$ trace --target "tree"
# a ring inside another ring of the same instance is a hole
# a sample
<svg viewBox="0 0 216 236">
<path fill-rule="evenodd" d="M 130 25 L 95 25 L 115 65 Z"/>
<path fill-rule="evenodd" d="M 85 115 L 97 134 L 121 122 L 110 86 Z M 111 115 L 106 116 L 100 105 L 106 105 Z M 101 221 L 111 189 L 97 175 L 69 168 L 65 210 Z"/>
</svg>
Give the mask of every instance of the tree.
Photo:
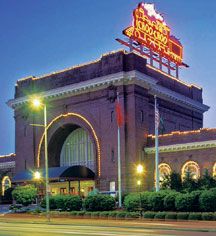
<svg viewBox="0 0 216 236">
<path fill-rule="evenodd" d="M 19 186 L 15 188 L 12 192 L 13 199 L 19 204 L 21 204 L 25 206 L 27 206 L 32 203 L 32 202 L 36 200 L 37 194 L 37 189 L 32 185 L 27 185 L 25 186 Z"/>
<path fill-rule="evenodd" d="M 215 188 L 216 186 L 216 179 L 215 179 L 211 176 L 209 174 L 208 170 L 206 169 L 202 178 L 199 179 L 198 182 L 200 189 L 202 189 L 207 190 L 211 188 Z"/>
<path fill-rule="evenodd" d="M 191 192 L 199 189 L 199 187 L 198 180 L 197 180 L 193 178 L 192 179 L 192 175 L 189 171 L 187 172 L 186 173 L 186 174 L 183 180 L 182 185 L 183 190 L 185 190 L 187 192 Z"/>
<path fill-rule="evenodd" d="M 164 178 L 161 182 L 161 188 L 164 189 L 169 189 L 179 191 L 181 191 L 182 187 L 181 177 L 180 174 L 176 173 L 177 172 L 173 172 L 169 175 L 164 176 Z"/>
</svg>

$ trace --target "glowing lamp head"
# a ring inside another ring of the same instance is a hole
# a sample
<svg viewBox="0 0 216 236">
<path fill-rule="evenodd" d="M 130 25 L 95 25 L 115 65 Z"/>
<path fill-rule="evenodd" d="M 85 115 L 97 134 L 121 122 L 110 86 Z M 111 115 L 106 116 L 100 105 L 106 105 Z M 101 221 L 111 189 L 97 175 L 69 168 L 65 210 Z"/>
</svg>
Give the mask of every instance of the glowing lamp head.
<svg viewBox="0 0 216 236">
<path fill-rule="evenodd" d="M 137 167 L 137 173 L 139 174 L 143 173 L 143 167 L 140 163 Z"/>
<path fill-rule="evenodd" d="M 34 172 L 34 179 L 37 180 L 41 179 L 41 173 L 39 171 L 35 171 L 37 172 Z"/>
<path fill-rule="evenodd" d="M 40 99 L 36 98 L 35 97 L 32 101 L 32 105 L 36 108 L 40 107 L 42 104 Z"/>
<path fill-rule="evenodd" d="M 141 184 L 141 180 L 138 180 L 137 183 L 138 186 L 142 185 Z"/>
</svg>

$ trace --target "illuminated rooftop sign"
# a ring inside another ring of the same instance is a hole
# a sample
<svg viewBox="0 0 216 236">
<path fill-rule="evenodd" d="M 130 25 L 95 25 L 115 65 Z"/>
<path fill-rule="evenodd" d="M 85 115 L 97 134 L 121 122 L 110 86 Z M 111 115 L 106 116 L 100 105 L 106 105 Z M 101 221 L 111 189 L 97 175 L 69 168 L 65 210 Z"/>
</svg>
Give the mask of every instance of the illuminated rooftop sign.
<svg viewBox="0 0 216 236">
<path fill-rule="evenodd" d="M 170 34 L 171 30 L 166 23 L 162 15 L 155 10 L 154 4 L 143 3 L 139 3 L 137 7 L 133 12 L 133 18 L 132 25 L 123 30 L 123 34 L 129 38 L 128 42 L 120 39 L 115 39 L 120 43 L 129 47 L 132 52 L 134 50 L 150 59 L 150 65 L 153 66 L 153 61 L 159 62 L 159 68 L 162 72 L 164 65 L 168 70 L 168 74 L 171 74 L 171 70 L 176 71 L 176 76 L 178 79 L 178 70 L 179 66 L 190 67 L 183 62 L 183 47 L 179 40 L 174 36 Z"/>
<path fill-rule="evenodd" d="M 137 8 L 133 12 L 133 24 L 129 27 L 124 30 L 122 33 L 131 38 L 140 44 L 147 47 L 161 56 L 177 64 L 178 65 L 182 65 L 183 52 L 183 48 L 179 40 L 174 37 L 175 36 L 170 35 L 170 29 L 167 25 L 162 16 L 158 13 L 156 11 L 153 4 L 140 3 Z"/>
</svg>

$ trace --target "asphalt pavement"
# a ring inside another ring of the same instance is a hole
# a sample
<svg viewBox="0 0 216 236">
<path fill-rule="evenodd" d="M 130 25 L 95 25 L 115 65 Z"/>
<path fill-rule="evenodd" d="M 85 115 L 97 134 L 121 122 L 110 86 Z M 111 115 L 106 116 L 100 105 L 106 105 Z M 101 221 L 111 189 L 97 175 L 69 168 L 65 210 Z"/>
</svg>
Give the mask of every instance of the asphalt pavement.
<svg viewBox="0 0 216 236">
<path fill-rule="evenodd" d="M 150 236 L 148 235 L 163 236 L 165 235 L 170 236 L 184 235 L 191 236 L 211 236 L 216 235 L 216 231 L 215 222 L 153 222 L 155 221 L 150 222 L 118 220 L 84 219 L 66 219 L 60 218 L 52 219 L 50 223 L 47 223 L 43 217 L 39 220 L 31 219 L 22 219 L 18 217 L 13 219 L 5 217 L 0 218 L 0 235 L 7 236 L 35 236 L 37 235 L 41 236 L 48 235 L 46 236 L 69 235 L 84 236 L 88 235 L 103 236 L 128 236 L 126 235 L 135 236 Z"/>
</svg>

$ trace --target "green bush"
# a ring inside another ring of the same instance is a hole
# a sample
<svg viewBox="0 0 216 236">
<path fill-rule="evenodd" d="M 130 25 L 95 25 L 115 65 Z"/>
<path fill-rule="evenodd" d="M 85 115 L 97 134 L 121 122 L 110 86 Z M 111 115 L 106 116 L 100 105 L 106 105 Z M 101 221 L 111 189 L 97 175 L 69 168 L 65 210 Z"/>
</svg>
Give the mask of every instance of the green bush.
<svg viewBox="0 0 216 236">
<path fill-rule="evenodd" d="M 85 215 L 85 211 L 77 211 L 76 215 L 78 216 L 82 216 Z"/>
<path fill-rule="evenodd" d="M 71 210 L 70 215 L 76 216 L 77 215 L 77 211 L 72 211 Z"/>
<path fill-rule="evenodd" d="M 137 212 L 128 212 L 126 216 L 128 218 L 139 218 L 140 216 L 141 215 Z"/>
<path fill-rule="evenodd" d="M 72 195 L 70 196 L 69 197 L 64 200 L 66 200 L 64 204 L 64 209 L 71 211 L 75 211 L 73 210 L 79 211 L 82 207 L 82 200 L 80 196 Z"/>
<path fill-rule="evenodd" d="M 200 208 L 199 199 L 202 192 L 201 190 L 195 190 L 197 191 L 192 191 L 190 194 L 190 195 L 192 198 L 192 200 L 191 211 L 198 212 L 200 211 Z"/>
<path fill-rule="evenodd" d="M 177 213 L 168 212 L 170 213 L 166 213 L 165 218 L 166 219 L 177 219 Z"/>
<path fill-rule="evenodd" d="M 155 211 L 163 211 L 164 209 L 164 201 L 165 197 L 169 195 L 169 194 L 173 192 L 169 190 L 163 191 L 163 190 L 158 192 L 154 192 L 150 194 L 148 199 L 149 203 L 149 206 L 150 210 Z"/>
<path fill-rule="evenodd" d="M 118 212 L 116 211 L 112 211 L 108 213 L 110 214 L 107 216 L 112 217 L 116 217 L 116 216 Z"/>
<path fill-rule="evenodd" d="M 212 212 L 216 211 L 216 192 L 215 192 L 211 190 L 207 191 L 207 189 L 205 192 L 204 190 L 200 196 L 199 201 L 201 210 L 204 211 L 208 212 Z"/>
<path fill-rule="evenodd" d="M 178 213 L 177 214 L 177 219 L 180 220 L 188 220 L 189 214 L 190 213 L 180 212 Z"/>
<path fill-rule="evenodd" d="M 165 219 L 166 213 L 167 212 L 159 212 L 155 214 L 154 219 Z"/>
<path fill-rule="evenodd" d="M 130 194 L 126 196 L 124 201 L 124 205 L 127 211 L 134 211 L 138 209 L 139 207 L 140 209 L 140 195 L 138 194 L 132 193 L 134 194 Z"/>
<path fill-rule="evenodd" d="M 174 192 L 170 192 L 169 194 L 164 197 L 164 204 L 163 202 L 164 206 L 164 210 L 170 211 L 174 211 L 176 210 L 175 206 L 175 202 L 176 196 L 180 193 Z"/>
<path fill-rule="evenodd" d="M 30 185 L 25 185 L 27 186 L 19 186 L 15 188 L 12 192 L 12 196 L 15 201 L 19 204 L 21 204 L 25 206 L 27 206 L 36 200 L 37 194 L 37 190 L 34 186 Z"/>
<path fill-rule="evenodd" d="M 202 218 L 202 214 L 200 213 L 189 213 L 188 221 L 189 220 L 201 220 Z"/>
<path fill-rule="evenodd" d="M 91 216 L 95 217 L 100 215 L 100 212 L 94 211 L 96 212 L 91 212 Z"/>
<path fill-rule="evenodd" d="M 103 217 L 108 217 L 109 215 L 109 211 L 102 211 L 104 212 L 100 212 L 100 216 Z"/>
<path fill-rule="evenodd" d="M 188 212 L 186 211 L 191 211 L 193 203 L 193 197 L 188 193 L 184 194 L 179 194 L 176 196 L 175 205 L 177 211 Z"/>
<path fill-rule="evenodd" d="M 214 220 L 214 214 L 212 213 L 202 213 L 202 220 L 210 221 Z"/>
<path fill-rule="evenodd" d="M 154 218 L 156 214 L 155 212 L 148 211 L 143 214 L 143 218 L 150 219 L 154 219 Z"/>
<path fill-rule="evenodd" d="M 116 215 L 117 218 L 125 218 L 127 214 L 127 212 L 121 211 L 119 211 Z"/>
<path fill-rule="evenodd" d="M 2 203 L 4 203 L 11 204 L 13 200 L 12 195 L 12 190 L 13 192 L 14 188 L 7 188 L 4 193 L 4 196 L 2 196 Z"/>
<path fill-rule="evenodd" d="M 85 199 L 84 204 L 85 209 L 88 211 L 104 211 L 113 210 L 115 207 L 115 200 L 112 196 L 99 194 L 97 195 L 89 196 Z"/>
<path fill-rule="evenodd" d="M 68 195 L 57 195 L 53 196 L 50 196 L 49 199 L 50 208 L 51 210 L 60 209 L 64 211 L 79 211 L 82 207 L 82 200 L 80 196 Z M 46 199 L 44 198 L 41 202 L 41 207 L 45 208 L 46 206 Z"/>
</svg>

